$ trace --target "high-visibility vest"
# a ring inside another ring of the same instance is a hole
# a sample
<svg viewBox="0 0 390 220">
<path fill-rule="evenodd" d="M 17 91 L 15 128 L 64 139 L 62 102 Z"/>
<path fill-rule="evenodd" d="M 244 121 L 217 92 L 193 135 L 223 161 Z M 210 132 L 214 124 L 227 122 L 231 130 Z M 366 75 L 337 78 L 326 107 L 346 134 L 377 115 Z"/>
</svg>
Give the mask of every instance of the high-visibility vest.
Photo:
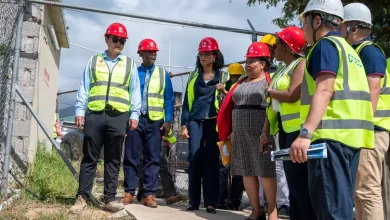
<svg viewBox="0 0 390 220">
<path fill-rule="evenodd" d="M 170 142 L 168 143 L 173 144 L 177 142 L 177 140 L 173 133 L 172 129 L 171 128 L 168 134 L 164 139 L 164 140 Z"/>
<path fill-rule="evenodd" d="M 88 99 L 88 109 L 95 111 L 101 111 L 105 109 L 106 104 L 110 105 L 116 110 L 120 112 L 128 112 L 130 107 L 129 85 L 132 71 L 134 67 L 134 61 L 126 56 L 122 56 L 114 67 L 111 73 L 109 68 L 103 57 L 103 54 L 99 54 L 91 57 L 90 74 L 90 89 Z"/>
<path fill-rule="evenodd" d="M 195 91 L 194 87 L 196 80 L 199 75 L 198 71 L 194 71 L 192 72 L 191 72 L 189 77 L 187 90 L 188 98 L 188 104 L 189 110 L 191 113 L 193 103 L 195 99 Z M 221 71 L 221 83 L 225 86 L 226 86 L 226 82 L 230 79 L 230 74 L 227 72 Z M 215 107 L 218 114 L 218 112 L 221 104 L 218 99 L 218 94 L 219 92 L 216 88 L 215 95 L 214 105 Z"/>
<path fill-rule="evenodd" d="M 336 76 L 334 86 L 334 91 L 326 110 L 316 130 L 313 132 L 312 141 L 321 140 L 333 140 L 353 148 L 363 148 L 372 149 L 374 146 L 374 131 L 373 116 L 371 100 L 369 89 L 364 68 L 359 57 L 354 49 L 341 37 L 329 36 L 320 40 L 328 40 L 334 44 L 338 51 L 340 60 L 339 69 Z M 301 106 L 301 122 L 304 123 L 308 115 L 313 95 L 316 90 L 316 83 L 310 75 L 308 71 L 308 66 L 310 61 L 310 57 L 317 44 L 315 44 L 308 54 L 304 77 L 302 83 Z"/>
<path fill-rule="evenodd" d="M 387 62 L 387 67 L 385 75 L 381 80 L 381 88 L 380 95 L 378 101 L 376 110 L 374 114 L 374 125 L 378 126 L 387 130 L 388 131 L 390 131 L 390 77 L 389 69 L 390 65 L 390 59 L 388 59 Z M 383 53 L 384 53 L 382 49 L 376 44 L 371 41 L 363 41 L 355 50 L 360 57 L 360 53 L 363 48 L 369 45 L 373 45 L 380 49 Z"/>
<path fill-rule="evenodd" d="M 273 111 L 270 97 L 267 97 L 267 101 L 269 104 L 266 110 L 267 119 L 269 123 L 270 135 L 276 135 L 279 131 L 278 120 L 278 116 L 277 112 Z M 275 80 L 279 74 L 283 72 L 283 71 L 286 67 L 287 66 L 283 65 L 276 70 L 276 72 L 270 74 L 271 80 L 270 86 L 272 86 L 275 82 Z"/>
<path fill-rule="evenodd" d="M 154 121 L 156 121 L 164 118 L 164 95 L 166 84 L 166 70 L 160 67 L 155 67 L 150 79 L 148 87 L 148 114 L 150 119 Z"/>
<path fill-rule="evenodd" d="M 54 140 L 55 138 L 56 140 L 57 134 L 56 124 L 58 119 L 59 118 L 58 113 L 56 113 L 54 119 L 54 123 L 53 132 L 52 136 Z"/>
<path fill-rule="evenodd" d="M 279 108 L 282 125 L 285 132 L 288 133 L 294 132 L 300 130 L 301 126 L 300 119 L 300 99 L 293 103 L 279 102 Z M 274 77 L 280 79 L 275 81 L 277 90 L 281 91 L 282 90 L 288 90 L 290 86 L 291 80 L 292 75 L 295 70 L 296 66 L 301 62 L 303 58 L 299 58 L 295 60 L 282 72 L 278 75 L 284 74 L 282 76 Z"/>
</svg>

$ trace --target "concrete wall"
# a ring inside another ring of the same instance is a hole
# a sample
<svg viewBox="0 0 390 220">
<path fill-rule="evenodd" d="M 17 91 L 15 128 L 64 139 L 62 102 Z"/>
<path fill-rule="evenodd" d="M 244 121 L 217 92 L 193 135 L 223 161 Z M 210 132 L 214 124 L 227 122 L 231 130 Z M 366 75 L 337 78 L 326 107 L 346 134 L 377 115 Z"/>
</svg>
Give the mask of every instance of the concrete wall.
<svg viewBox="0 0 390 220">
<path fill-rule="evenodd" d="M 47 128 L 52 131 L 53 127 L 56 102 L 56 96 L 58 85 L 60 51 L 55 51 L 49 32 L 48 27 L 52 22 L 47 6 L 33 5 L 28 6 L 28 11 L 23 24 L 23 32 L 19 76 L 19 85 L 27 99 L 32 105 Z M 17 97 L 13 134 L 13 140 L 12 169 L 21 174 L 26 171 L 26 164 L 32 160 L 35 153 L 38 141 L 46 142 L 46 146 L 51 147 L 50 143 L 37 123 L 19 97 Z"/>
</svg>

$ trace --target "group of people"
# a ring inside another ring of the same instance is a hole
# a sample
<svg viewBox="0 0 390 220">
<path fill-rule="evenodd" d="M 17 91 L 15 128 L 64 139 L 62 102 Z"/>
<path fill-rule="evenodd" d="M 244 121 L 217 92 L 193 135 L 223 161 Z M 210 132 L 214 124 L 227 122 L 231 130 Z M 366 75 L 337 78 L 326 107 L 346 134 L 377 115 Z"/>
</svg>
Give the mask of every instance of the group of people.
<svg viewBox="0 0 390 220">
<path fill-rule="evenodd" d="M 362 3 L 352 3 L 343 7 L 341 0 L 311 0 L 299 17 L 302 27 L 290 26 L 272 35 L 264 36 L 261 41 L 252 43 L 247 49 L 245 68 L 236 63 L 229 66 L 228 71 L 223 71 L 224 57 L 216 40 L 210 37 L 203 38 L 199 44 L 195 70 L 190 73 L 184 98 L 181 116 L 181 136 L 189 141 L 189 204 L 187 211 L 199 211 L 202 190 L 206 212 L 214 214 L 219 207 L 238 209 L 243 185 L 253 209 L 248 219 L 264 219 L 276 220 L 281 213 L 287 211 L 290 219 L 308 220 L 317 219 L 354 219 L 354 206 L 357 220 L 384 220 L 381 183 L 384 169 L 383 164 L 389 145 L 390 117 L 390 94 L 386 58 L 381 48 L 370 39 L 372 23 L 370 10 Z M 160 165 L 167 153 L 161 151 L 162 140 L 172 138 L 170 124 L 173 118 L 174 100 L 171 80 L 168 72 L 154 64 L 158 49 L 156 43 L 150 39 L 142 40 L 137 51 L 144 62 L 137 69 L 133 60 L 121 53 L 127 38 L 126 28 L 117 22 L 107 28 L 105 38 L 108 48 L 105 52 L 92 57 L 87 64 L 77 96 L 76 109 L 76 125 L 81 128 L 84 123 L 85 136 L 76 204 L 70 210 L 76 212 L 85 208 L 86 201 L 90 196 L 98 158 L 101 149 L 104 144 L 105 171 L 104 200 L 109 211 L 116 211 L 133 202 L 137 186 L 142 189 L 141 199 L 143 204 L 150 207 L 157 207 L 155 196 L 161 171 Z M 123 143 L 125 141 L 124 170 L 124 197 L 122 203 L 115 202 Z M 221 165 L 220 151 L 217 145 L 219 141 L 232 142 L 231 161 L 228 168 Z M 307 153 L 311 144 L 325 143 L 327 147 L 327 158 L 307 160 Z M 278 148 L 289 149 L 291 161 L 273 162 L 269 154 Z M 227 169 L 233 178 L 230 194 L 227 189 Z M 143 181 L 139 181 L 141 151 L 143 158 Z M 170 204 L 179 200 L 175 191 L 169 195 Z M 264 194 L 268 204 L 266 212 L 260 199 Z M 283 64 L 278 66 L 273 64 L 274 58 Z M 288 197 L 287 202 L 279 202 L 282 196 Z M 304 50 L 308 44 L 311 50 Z"/>
</svg>

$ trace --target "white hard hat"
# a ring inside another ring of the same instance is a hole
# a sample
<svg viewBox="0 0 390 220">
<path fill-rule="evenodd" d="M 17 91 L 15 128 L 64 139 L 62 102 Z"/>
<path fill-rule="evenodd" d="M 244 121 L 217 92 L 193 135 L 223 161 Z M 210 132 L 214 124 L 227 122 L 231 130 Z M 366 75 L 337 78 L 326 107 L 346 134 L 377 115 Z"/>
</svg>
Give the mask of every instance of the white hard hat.
<svg viewBox="0 0 390 220">
<path fill-rule="evenodd" d="M 372 20 L 371 13 L 368 7 L 365 5 L 361 3 L 350 3 L 344 7 L 344 21 L 360 21 L 370 25 L 372 25 Z"/>
<path fill-rule="evenodd" d="M 310 0 L 303 12 L 300 14 L 299 18 L 302 22 L 304 19 L 304 15 L 308 12 L 310 12 L 315 11 L 333 15 L 336 16 L 341 19 L 341 23 L 343 21 L 344 15 L 344 11 L 342 3 L 340 0 Z"/>
</svg>

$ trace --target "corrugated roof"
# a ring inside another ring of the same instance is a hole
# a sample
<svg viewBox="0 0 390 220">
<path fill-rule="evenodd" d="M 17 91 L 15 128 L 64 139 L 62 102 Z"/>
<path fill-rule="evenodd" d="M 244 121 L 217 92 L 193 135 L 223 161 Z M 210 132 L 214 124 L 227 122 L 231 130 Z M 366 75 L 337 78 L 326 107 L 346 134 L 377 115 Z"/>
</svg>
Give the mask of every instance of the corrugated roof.
<svg viewBox="0 0 390 220">
<path fill-rule="evenodd" d="M 65 17 L 63 10 L 63 8 L 59 7 L 50 6 L 46 6 L 49 10 L 49 12 L 51 16 L 54 28 L 57 35 L 59 46 L 62 48 L 69 48 L 69 41 L 67 32 L 67 28 L 66 24 Z M 63 1 L 59 0 L 48 0 L 50 1 L 57 2 L 61 3 Z"/>
</svg>

